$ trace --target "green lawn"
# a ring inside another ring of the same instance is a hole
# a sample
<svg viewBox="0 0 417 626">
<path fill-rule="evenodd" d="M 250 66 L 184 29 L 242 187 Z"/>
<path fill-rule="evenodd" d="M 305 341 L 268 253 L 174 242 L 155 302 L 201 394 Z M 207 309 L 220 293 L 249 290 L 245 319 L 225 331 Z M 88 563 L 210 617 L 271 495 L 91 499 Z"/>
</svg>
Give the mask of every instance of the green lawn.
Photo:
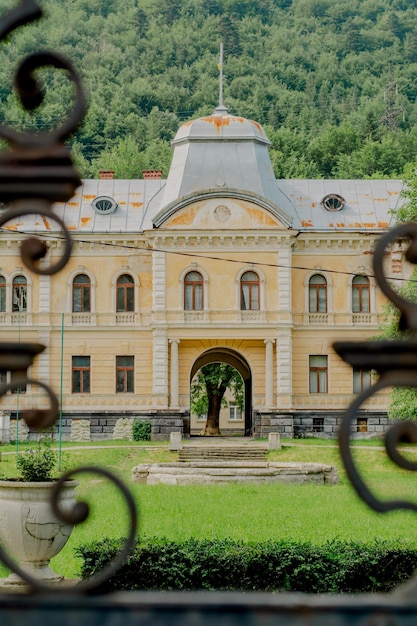
<svg viewBox="0 0 417 626">
<path fill-rule="evenodd" d="M 270 453 L 270 460 L 285 461 L 315 461 L 338 466 L 341 481 L 339 486 L 303 485 L 299 486 L 277 485 L 167 486 L 150 486 L 129 483 L 132 467 L 141 462 L 163 461 L 175 459 L 175 454 L 155 446 L 132 445 L 122 441 L 115 447 L 87 449 L 78 445 L 76 450 L 66 445 L 64 456 L 67 467 L 85 464 L 103 465 L 121 476 L 130 487 L 138 503 L 140 518 L 140 534 L 150 536 L 164 536 L 170 539 L 227 537 L 249 541 L 260 541 L 283 538 L 298 541 L 309 541 L 319 544 L 335 538 L 367 542 L 378 538 L 398 541 L 405 545 L 417 546 L 416 523 L 411 513 L 402 511 L 381 515 L 370 510 L 359 499 L 347 480 L 334 442 L 324 444 L 299 441 L 295 446 L 284 446 L 282 450 Z M 77 492 L 91 504 L 91 516 L 85 523 L 75 528 L 67 546 L 52 564 L 54 569 L 68 576 L 76 576 L 78 564 L 72 552 L 76 546 L 104 536 L 119 537 L 125 534 L 127 526 L 125 509 L 121 496 L 113 486 L 100 476 L 82 475 Z M 376 450 L 362 444 L 353 451 L 363 475 L 381 497 L 387 498 L 403 496 L 417 501 L 417 488 L 413 474 L 398 469 L 384 456 L 383 448 Z M 3 455 L 0 470 L 5 476 L 14 474 L 15 455 Z M 417 453 L 408 451 L 407 455 L 417 461 Z"/>
</svg>

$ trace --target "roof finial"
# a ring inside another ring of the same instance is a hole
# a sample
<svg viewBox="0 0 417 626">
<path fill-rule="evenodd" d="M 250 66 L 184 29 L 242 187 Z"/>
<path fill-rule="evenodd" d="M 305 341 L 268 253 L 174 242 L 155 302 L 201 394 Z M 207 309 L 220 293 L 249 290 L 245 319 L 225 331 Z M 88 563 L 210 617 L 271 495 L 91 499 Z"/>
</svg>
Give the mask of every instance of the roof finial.
<svg viewBox="0 0 417 626">
<path fill-rule="evenodd" d="M 219 103 L 215 110 L 214 114 L 222 115 L 227 114 L 227 109 L 224 105 L 223 98 L 223 41 L 220 44 L 220 57 L 218 66 L 219 72 Z"/>
<path fill-rule="evenodd" d="M 220 53 L 219 68 L 220 72 L 219 79 L 219 106 L 222 107 L 224 106 L 223 99 L 223 42 L 221 42 L 220 45 Z"/>
</svg>

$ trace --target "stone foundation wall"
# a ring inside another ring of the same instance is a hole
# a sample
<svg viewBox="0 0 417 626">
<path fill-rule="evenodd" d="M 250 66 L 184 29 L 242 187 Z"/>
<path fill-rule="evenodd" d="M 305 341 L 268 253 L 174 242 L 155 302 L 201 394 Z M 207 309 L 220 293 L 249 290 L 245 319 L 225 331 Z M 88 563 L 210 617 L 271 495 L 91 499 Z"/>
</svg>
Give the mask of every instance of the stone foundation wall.
<svg viewBox="0 0 417 626">
<path fill-rule="evenodd" d="M 323 412 L 313 411 L 311 412 L 302 412 L 294 414 L 294 436 L 299 437 L 312 436 L 324 438 L 336 438 L 344 413 L 345 412 Z M 360 439 L 377 438 L 382 437 L 392 422 L 388 417 L 386 413 L 370 413 L 365 411 L 357 412 L 356 422 L 352 426 L 352 438 Z"/>
<path fill-rule="evenodd" d="M 111 416 L 107 414 L 81 415 L 63 415 L 62 420 L 62 440 L 67 441 L 94 441 L 114 439 L 133 440 L 133 420 L 138 419 L 151 422 L 151 439 L 168 441 L 171 432 L 179 432 L 183 438 L 190 436 L 190 422 L 189 415 L 170 411 L 139 413 Z M 269 432 L 278 433 L 285 438 L 312 436 L 320 438 L 336 438 L 344 411 L 322 412 L 318 411 L 287 413 L 255 411 L 253 418 L 253 437 L 258 438 L 268 438 Z M 358 414 L 357 424 L 352 425 L 352 438 L 373 438 L 382 437 L 391 422 L 385 413 L 371 413 L 363 411 Z M 24 421 L 20 419 L 18 433 L 20 441 L 36 440 L 39 434 L 29 430 Z M 10 439 L 14 441 L 16 430 L 15 417 L 12 413 L 10 423 Z M 78 433 L 76 424 L 79 420 L 85 424 L 82 432 Z M 59 439 L 57 424 L 54 429 L 54 438 Z M 223 435 L 232 435 L 234 432 L 224 432 Z M 199 432 L 193 430 L 193 435 Z"/>
<path fill-rule="evenodd" d="M 134 420 L 150 421 L 152 425 L 151 436 L 152 440 L 169 440 L 170 432 L 179 432 L 184 437 L 189 436 L 189 416 L 167 411 L 163 412 L 140 414 L 136 413 L 112 416 L 106 414 L 82 415 L 63 415 L 62 420 L 62 441 L 95 441 L 115 439 L 133 440 L 133 424 Z M 18 437 L 20 441 L 35 440 L 40 436 L 36 431 L 30 431 L 23 420 L 19 419 Z M 15 415 L 11 415 L 10 424 L 10 439 L 15 440 L 16 426 Z M 58 425 L 55 424 L 53 438 L 57 440 L 59 436 Z"/>
<path fill-rule="evenodd" d="M 294 421 L 292 413 L 262 412 L 255 412 L 253 419 L 253 436 L 257 438 L 268 438 L 269 433 L 274 432 L 279 433 L 282 437 L 291 438 L 294 436 Z"/>
</svg>

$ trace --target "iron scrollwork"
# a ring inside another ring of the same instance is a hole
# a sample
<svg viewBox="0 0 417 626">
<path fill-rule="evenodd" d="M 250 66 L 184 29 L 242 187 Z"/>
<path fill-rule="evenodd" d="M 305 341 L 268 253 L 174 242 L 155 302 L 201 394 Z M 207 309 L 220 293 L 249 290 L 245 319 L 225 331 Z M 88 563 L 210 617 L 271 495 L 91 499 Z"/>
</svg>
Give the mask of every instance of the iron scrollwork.
<svg viewBox="0 0 417 626">
<path fill-rule="evenodd" d="M 387 249 L 396 241 L 408 241 L 408 247 L 405 253 L 406 261 L 417 265 L 417 224 L 409 223 L 398 226 L 381 237 L 376 246 L 373 258 L 374 273 L 378 284 L 386 296 L 400 310 L 399 328 L 404 334 L 403 339 L 357 342 L 336 342 L 332 345 L 337 353 L 354 368 L 376 371 L 379 376 L 375 383 L 369 388 L 360 393 L 350 406 L 343 418 L 339 434 L 339 445 L 342 458 L 349 478 L 360 497 L 373 509 L 380 512 L 386 512 L 399 509 L 417 511 L 417 503 L 401 499 L 381 500 L 372 493 L 356 467 L 349 444 L 352 431 L 360 406 L 374 394 L 383 389 L 393 387 L 406 387 L 417 388 L 417 303 L 407 300 L 392 287 L 384 273 L 383 264 Z M 392 425 L 387 431 L 385 437 L 385 448 L 390 459 L 400 468 L 417 471 L 417 463 L 413 462 L 402 455 L 399 448 L 400 443 L 417 443 L 417 424 L 409 421 L 403 421 Z"/>
<path fill-rule="evenodd" d="M 6 140 L 10 148 L 0 153 L 0 202 L 4 207 L 0 216 L 0 229 L 12 220 L 27 215 L 39 215 L 58 224 L 63 234 L 65 250 L 61 258 L 53 265 L 46 267 L 38 263 L 48 254 L 46 243 L 31 235 L 21 243 L 21 258 L 27 268 L 37 274 L 50 275 L 57 273 L 66 265 L 71 253 L 71 238 L 62 219 L 54 213 L 53 204 L 70 200 L 81 181 L 72 163 L 68 148 L 64 143 L 83 118 L 86 111 L 86 98 L 78 75 L 70 62 L 58 54 L 42 51 L 30 55 L 21 62 L 16 73 L 14 85 L 25 110 L 31 111 L 40 106 L 45 98 L 42 89 L 35 76 L 36 70 L 47 66 L 66 71 L 75 85 L 75 103 L 67 118 L 59 127 L 43 133 L 20 132 L 0 123 L 0 137 Z M 0 397 L 23 384 L 39 386 L 49 398 L 49 408 L 24 410 L 19 413 L 31 429 L 42 430 L 53 425 L 58 418 L 59 406 L 56 395 L 45 383 L 28 378 L 27 371 L 36 356 L 44 350 L 45 346 L 38 344 L 14 343 L 1 343 L 0 348 L 0 368 L 14 373 L 13 382 L 0 386 Z M 95 473 L 111 481 L 122 493 L 128 508 L 130 518 L 128 537 L 120 554 L 98 575 L 78 585 L 77 590 L 81 592 L 96 589 L 123 563 L 131 549 L 135 539 L 137 527 L 137 510 L 132 496 L 121 480 L 104 468 L 84 466 L 66 473 L 53 485 L 51 502 L 54 513 L 59 520 L 72 525 L 80 523 L 88 517 L 89 509 L 86 503 L 78 502 L 72 511 L 64 513 L 59 507 L 60 493 L 64 482 L 81 473 Z M 21 0 L 18 6 L 10 10 L 0 19 L 0 41 L 17 28 L 42 17 L 42 10 L 35 0 Z M 35 591 L 50 591 L 49 587 L 31 576 L 17 565 L 0 545 L 0 560 L 31 587 Z M 60 593 L 74 589 L 60 588 Z"/>
</svg>

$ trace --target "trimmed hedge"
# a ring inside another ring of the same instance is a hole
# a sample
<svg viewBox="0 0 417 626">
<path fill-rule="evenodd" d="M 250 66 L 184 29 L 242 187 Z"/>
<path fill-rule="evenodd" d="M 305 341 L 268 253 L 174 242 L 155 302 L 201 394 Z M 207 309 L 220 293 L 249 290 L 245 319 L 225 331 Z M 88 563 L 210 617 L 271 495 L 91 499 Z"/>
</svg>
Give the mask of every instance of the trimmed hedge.
<svg viewBox="0 0 417 626">
<path fill-rule="evenodd" d="M 384 541 L 376 541 L 370 545 L 351 542 L 332 541 L 320 546 L 284 541 L 256 543 L 251 544 L 229 540 L 203 540 L 191 539 L 181 542 L 170 541 L 159 538 L 148 538 L 137 542 L 131 555 L 123 566 L 106 584 L 104 590 L 213 590 L 248 591 L 295 591 L 309 593 L 386 592 L 410 578 L 417 567 L 417 550 L 409 549 Z M 76 554 L 82 558 L 81 577 L 85 579 L 101 570 L 105 564 L 114 559 L 120 550 L 123 539 L 106 539 L 76 548 Z"/>
<path fill-rule="evenodd" d="M 151 421 L 144 421 L 139 419 L 135 419 L 133 423 L 133 437 L 134 441 L 151 441 Z"/>
</svg>

